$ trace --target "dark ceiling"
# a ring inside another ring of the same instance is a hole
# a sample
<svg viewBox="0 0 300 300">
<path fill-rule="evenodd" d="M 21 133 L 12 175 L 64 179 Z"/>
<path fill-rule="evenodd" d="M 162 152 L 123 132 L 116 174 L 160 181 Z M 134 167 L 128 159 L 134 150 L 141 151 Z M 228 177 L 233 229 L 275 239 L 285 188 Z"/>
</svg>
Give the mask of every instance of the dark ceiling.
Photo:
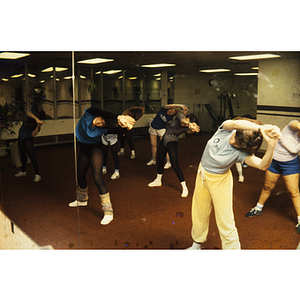
<svg viewBox="0 0 300 300">
<path fill-rule="evenodd" d="M 100 51 L 74 51 L 74 57 L 76 62 L 82 60 L 97 57 L 115 59 L 112 62 L 94 65 L 94 69 L 104 70 L 117 69 L 125 69 L 127 72 L 140 70 L 141 64 L 164 63 L 171 63 L 177 65 L 174 67 L 167 67 L 168 71 L 175 73 L 199 73 L 199 69 L 216 68 L 229 68 L 233 72 L 252 72 L 251 67 L 259 65 L 257 60 L 240 61 L 229 59 L 230 56 L 246 55 L 264 53 L 269 53 L 282 55 L 279 59 L 296 58 L 300 58 L 300 52 L 261 51 L 173 51 L 108 51 L 104 52 Z M 72 51 L 60 51 L 38 52 L 40 51 L 29 52 L 23 51 L 30 54 L 30 56 L 16 60 L 8 60 L 0 59 L 0 75 L 2 78 L 8 69 L 14 69 L 28 62 L 29 68 L 36 68 L 37 65 L 41 68 L 52 66 L 72 66 Z M 157 72 L 157 69 L 152 71 Z"/>
</svg>

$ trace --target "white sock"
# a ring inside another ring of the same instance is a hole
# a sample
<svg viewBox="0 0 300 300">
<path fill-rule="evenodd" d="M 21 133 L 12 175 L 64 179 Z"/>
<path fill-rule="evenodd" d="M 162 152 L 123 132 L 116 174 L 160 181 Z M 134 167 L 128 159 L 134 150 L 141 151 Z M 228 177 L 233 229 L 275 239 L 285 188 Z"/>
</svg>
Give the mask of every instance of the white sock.
<svg viewBox="0 0 300 300">
<path fill-rule="evenodd" d="M 131 150 L 131 154 L 135 154 L 135 150 Z"/>
<path fill-rule="evenodd" d="M 298 222 L 299 224 L 300 222 L 300 216 L 297 216 Z"/>
<path fill-rule="evenodd" d="M 264 205 L 261 204 L 257 202 L 256 207 L 258 210 L 262 210 L 264 206 Z"/>
<path fill-rule="evenodd" d="M 189 248 L 187 249 L 194 250 L 201 250 L 201 244 L 199 243 L 193 242 L 192 246 Z"/>
</svg>

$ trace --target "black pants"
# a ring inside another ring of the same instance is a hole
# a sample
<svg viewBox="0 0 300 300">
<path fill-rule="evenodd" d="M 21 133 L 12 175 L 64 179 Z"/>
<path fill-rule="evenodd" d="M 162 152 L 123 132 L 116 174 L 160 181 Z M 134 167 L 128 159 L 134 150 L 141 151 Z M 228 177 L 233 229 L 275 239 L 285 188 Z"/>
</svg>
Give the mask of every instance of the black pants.
<svg viewBox="0 0 300 300">
<path fill-rule="evenodd" d="M 167 152 L 169 155 L 171 164 L 180 182 L 186 181 L 185 180 L 183 174 L 179 166 L 178 157 L 178 153 L 177 148 L 178 142 L 169 142 L 165 147 L 162 141 L 159 144 L 158 151 L 157 172 L 159 174 L 163 174 L 165 157 L 166 157 Z"/>
<path fill-rule="evenodd" d="M 35 155 L 34 150 L 33 142 L 33 138 L 27 138 L 23 140 L 18 139 L 18 146 L 20 151 L 22 168 L 21 167 L 22 172 L 25 172 L 26 171 L 27 161 L 27 154 L 30 159 L 34 169 L 35 173 L 35 174 L 39 174 L 39 167 L 38 162 Z"/>
<path fill-rule="evenodd" d="M 78 184 L 81 189 L 85 189 L 87 186 L 86 173 L 91 165 L 92 176 L 100 194 L 106 194 L 108 191 L 102 179 L 102 175 L 103 157 L 104 157 L 103 152 L 103 146 L 101 143 L 97 144 L 83 144 L 79 142 L 80 150 L 78 158 L 77 170 L 77 174 Z"/>
<path fill-rule="evenodd" d="M 131 151 L 134 150 L 135 150 L 134 145 L 132 139 L 132 134 L 131 130 L 127 130 L 126 133 L 121 133 L 119 134 L 120 146 L 121 148 L 125 148 L 125 142 L 126 140 L 129 145 Z"/>
<path fill-rule="evenodd" d="M 103 152 L 104 156 L 103 161 L 103 166 L 107 166 L 107 162 L 109 149 L 110 147 L 111 151 L 115 166 L 115 169 L 119 169 L 119 158 L 117 153 L 118 151 L 118 142 L 117 142 L 111 146 L 109 146 L 103 145 Z"/>
</svg>

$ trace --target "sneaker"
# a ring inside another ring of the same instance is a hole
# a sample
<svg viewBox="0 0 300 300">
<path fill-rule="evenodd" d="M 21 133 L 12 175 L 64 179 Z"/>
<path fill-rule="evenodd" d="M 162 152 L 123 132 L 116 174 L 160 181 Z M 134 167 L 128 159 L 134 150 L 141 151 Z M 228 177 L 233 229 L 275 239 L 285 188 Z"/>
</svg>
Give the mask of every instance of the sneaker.
<svg viewBox="0 0 300 300">
<path fill-rule="evenodd" d="M 136 155 L 135 157 L 135 153 L 131 153 L 131 155 L 130 159 L 135 159 Z"/>
<path fill-rule="evenodd" d="M 150 187 L 158 187 L 162 185 L 161 181 L 160 181 L 156 179 L 155 180 L 147 185 Z"/>
<path fill-rule="evenodd" d="M 111 177 L 112 181 L 113 180 L 120 178 L 120 173 L 118 172 L 114 172 Z"/>
<path fill-rule="evenodd" d="M 34 180 L 34 182 L 38 182 L 41 181 L 41 176 L 37 174 L 36 173 Z"/>
<path fill-rule="evenodd" d="M 240 177 L 239 175 L 238 181 L 242 183 L 243 181 L 244 183 L 244 176 L 242 174 Z"/>
<path fill-rule="evenodd" d="M 171 163 L 170 162 L 166 162 L 165 167 L 164 165 L 164 169 L 168 169 L 171 168 Z"/>
<path fill-rule="evenodd" d="M 146 164 L 149 166 L 157 164 L 156 163 L 156 161 L 152 159 Z"/>
<path fill-rule="evenodd" d="M 70 203 L 69 202 L 69 207 L 85 206 L 87 206 L 88 202 L 89 201 L 80 201 L 76 200 L 74 201 Z"/>
<path fill-rule="evenodd" d="M 296 226 L 295 228 L 297 229 L 297 234 L 300 234 L 300 221 Z"/>
<path fill-rule="evenodd" d="M 106 168 L 102 168 L 102 174 L 106 174 L 107 173 L 107 169 Z"/>
<path fill-rule="evenodd" d="M 118 156 L 124 156 L 125 152 L 124 154 L 124 151 L 119 151 L 118 154 Z"/>
<path fill-rule="evenodd" d="M 188 189 L 183 189 L 181 196 L 182 197 L 184 198 L 188 196 Z"/>
<path fill-rule="evenodd" d="M 250 217 L 262 215 L 262 210 L 259 210 L 255 207 L 251 209 L 246 215 L 246 217 Z"/>
<path fill-rule="evenodd" d="M 185 250 L 201 250 L 201 244 L 196 243 L 194 242 L 191 247 L 190 247 Z"/>
<path fill-rule="evenodd" d="M 20 173 L 19 171 L 16 175 L 15 173 L 15 177 L 22 177 L 27 176 L 26 170 L 25 172 L 20 171 Z"/>
</svg>

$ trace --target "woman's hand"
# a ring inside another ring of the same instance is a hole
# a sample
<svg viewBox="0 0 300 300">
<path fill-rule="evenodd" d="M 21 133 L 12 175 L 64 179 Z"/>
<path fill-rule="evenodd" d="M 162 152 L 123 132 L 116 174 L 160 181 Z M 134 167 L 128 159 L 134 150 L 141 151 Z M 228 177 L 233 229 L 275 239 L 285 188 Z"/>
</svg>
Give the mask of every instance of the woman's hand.
<svg viewBox="0 0 300 300">
<path fill-rule="evenodd" d="M 188 126 L 191 131 L 195 132 L 199 132 L 200 130 L 200 126 L 199 126 L 195 123 L 189 123 Z"/>
<path fill-rule="evenodd" d="M 117 117 L 118 123 L 118 125 L 123 128 L 128 128 L 126 129 L 130 130 L 132 129 L 135 122 L 134 118 L 133 118 L 128 115 L 120 115 Z"/>
<path fill-rule="evenodd" d="M 266 124 L 260 127 L 261 131 L 262 134 L 264 138 L 268 144 L 271 140 L 275 140 L 276 141 L 281 139 L 282 135 L 280 129 L 276 125 L 272 125 Z"/>
</svg>

